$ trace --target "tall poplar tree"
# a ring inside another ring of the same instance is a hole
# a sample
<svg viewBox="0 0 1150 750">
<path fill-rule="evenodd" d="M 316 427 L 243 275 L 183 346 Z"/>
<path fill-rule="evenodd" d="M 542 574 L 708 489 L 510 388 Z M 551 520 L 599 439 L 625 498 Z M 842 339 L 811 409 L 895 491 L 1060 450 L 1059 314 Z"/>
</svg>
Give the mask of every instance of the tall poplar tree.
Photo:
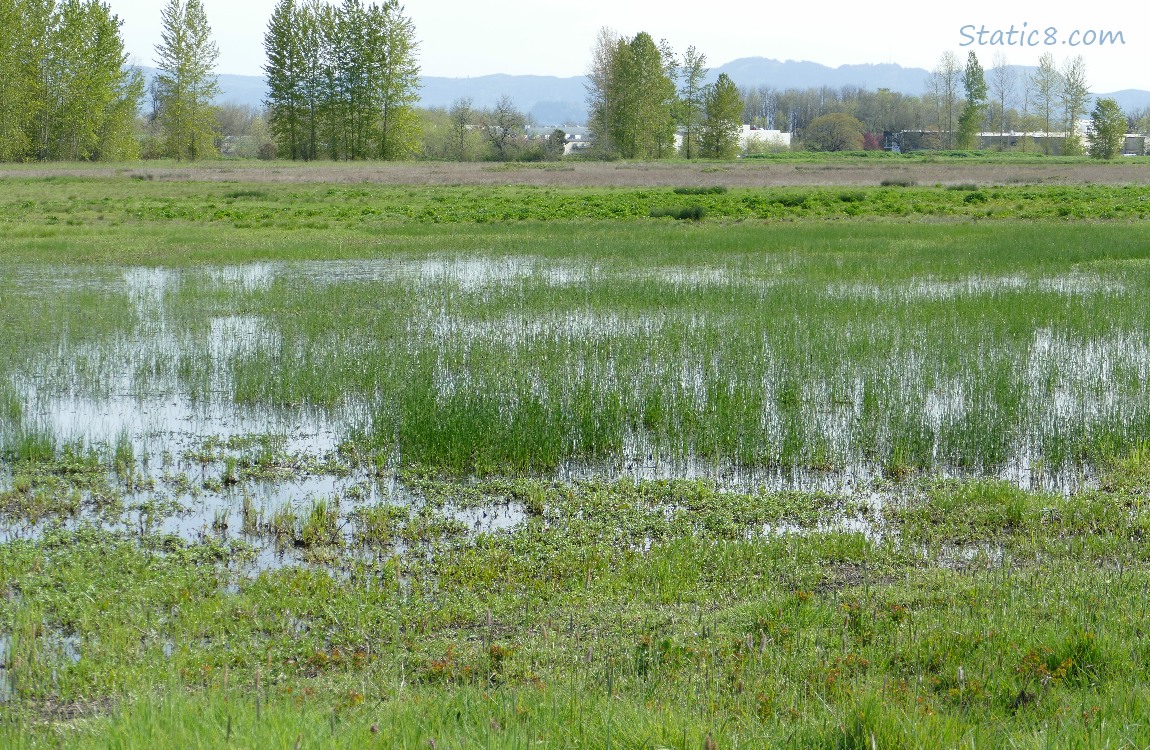
<svg viewBox="0 0 1150 750">
<path fill-rule="evenodd" d="M 265 37 L 267 60 L 264 69 L 270 83 L 267 104 L 281 153 L 292 158 L 314 159 L 323 154 L 332 159 L 405 158 L 414 153 L 419 140 L 419 122 L 415 112 L 419 71 L 414 26 L 396 0 L 368 4 L 360 0 L 344 0 L 338 7 L 318 0 L 280 0 L 272 14 Z"/>
<path fill-rule="evenodd" d="M 1048 155 L 1051 151 L 1051 135 L 1061 82 L 1061 76 L 1055 66 L 1053 55 L 1047 51 L 1040 58 L 1036 69 L 1030 79 L 1039 120 L 1043 123 L 1044 136 L 1043 141 L 1043 149 Z"/>
<path fill-rule="evenodd" d="M 63 0 L 54 14 L 45 66 L 49 71 L 50 89 L 42 114 L 41 141 L 37 150 L 47 159 L 87 160 L 94 158 L 130 158 L 136 155 L 138 148 L 131 134 L 131 125 L 143 87 L 142 75 L 125 67 L 127 57 L 120 35 L 120 21 L 105 5 L 94 0 Z"/>
<path fill-rule="evenodd" d="M 977 136 L 983 123 L 985 106 L 988 92 L 983 69 L 972 49 L 968 54 L 967 62 L 962 75 L 962 81 L 966 96 L 966 100 L 959 119 L 957 144 L 958 148 L 969 149 L 977 147 Z"/>
<path fill-rule="evenodd" d="M 296 0 L 280 0 L 274 9 L 264 36 L 264 42 L 267 59 L 263 67 L 267 83 L 267 95 L 263 103 L 269 114 L 269 123 L 279 154 L 293 160 L 307 158 L 305 147 L 306 108 L 302 83 L 306 73 L 301 24 L 302 18 Z"/>
<path fill-rule="evenodd" d="M 159 109 L 158 120 L 163 133 L 166 154 L 177 159 L 197 159 L 214 153 L 215 118 L 211 100 L 220 92 L 215 67 L 219 55 L 201 0 L 169 0 L 161 13 L 162 26 L 161 43 L 155 47 L 158 72 L 156 80 Z"/>
<path fill-rule="evenodd" d="M 403 15 L 403 7 L 395 0 L 389 0 L 372 8 L 374 39 L 378 45 L 380 68 L 374 82 L 374 95 L 375 107 L 378 112 L 377 157 L 387 160 L 405 159 L 414 154 L 418 147 L 420 131 L 414 105 L 418 102 L 419 68 L 417 56 L 419 44 L 416 39 L 414 25 L 410 18 Z"/>
<path fill-rule="evenodd" d="M 11 161 L 25 158 L 29 153 L 31 143 L 29 137 L 38 102 L 42 102 L 42 98 L 36 96 L 35 35 L 35 24 L 29 12 L 33 4 L 27 0 L 0 0 L 0 161 Z M 46 32 L 46 19 L 44 19 L 42 34 Z"/>
<path fill-rule="evenodd" d="M 678 94 L 677 121 L 682 133 L 681 153 L 684 158 L 693 159 L 700 155 L 699 143 L 702 129 L 706 90 L 704 80 L 708 72 L 705 55 L 698 52 L 694 46 L 690 46 L 685 53 L 681 69 L 681 82 Z"/>
<path fill-rule="evenodd" d="M 957 57 L 952 51 L 945 51 L 931 74 L 930 83 L 931 92 L 935 99 L 937 110 L 937 121 L 941 138 L 941 146 L 948 148 L 954 147 L 955 111 L 958 101 L 958 88 L 961 78 L 961 71 Z"/>
<path fill-rule="evenodd" d="M 1085 113 L 1090 94 L 1085 71 L 1085 61 L 1081 55 L 1064 62 L 1060 77 L 1061 88 L 1059 94 L 1059 101 L 1063 109 L 1066 136 L 1064 140 L 1063 155 L 1079 155 L 1083 152 L 1082 135 L 1079 129 L 1079 120 Z"/>
<path fill-rule="evenodd" d="M 119 20 L 104 3 L 95 0 L 0 0 L 0 160 L 135 158 L 139 149 L 132 130 L 143 85 L 140 73 L 127 67 Z"/>
</svg>

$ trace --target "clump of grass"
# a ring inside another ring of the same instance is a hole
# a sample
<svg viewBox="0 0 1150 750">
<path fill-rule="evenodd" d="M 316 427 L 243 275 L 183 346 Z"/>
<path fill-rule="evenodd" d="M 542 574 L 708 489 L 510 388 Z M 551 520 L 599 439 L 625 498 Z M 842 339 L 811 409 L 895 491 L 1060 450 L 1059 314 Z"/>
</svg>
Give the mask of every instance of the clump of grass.
<svg viewBox="0 0 1150 750">
<path fill-rule="evenodd" d="M 692 206 L 671 208 L 672 207 L 655 208 L 651 209 L 649 215 L 654 218 L 659 218 L 670 217 L 679 220 L 684 220 L 699 221 L 705 218 L 707 211 L 705 207 L 697 205 Z"/>
<path fill-rule="evenodd" d="M 774 202 L 785 207 L 792 208 L 796 208 L 805 207 L 808 202 L 808 195 L 800 193 L 793 193 L 774 196 Z"/>
<path fill-rule="evenodd" d="M 973 191 L 978 190 L 979 186 L 974 183 L 960 183 L 956 184 L 947 185 L 945 189 L 952 191 Z"/>
<path fill-rule="evenodd" d="M 725 194 L 729 189 L 725 186 L 712 186 L 706 187 L 690 186 L 688 187 L 677 187 L 673 189 L 674 193 L 680 195 L 710 195 Z"/>
<path fill-rule="evenodd" d="M 310 509 L 298 529 L 295 536 L 295 543 L 299 546 L 306 548 L 338 544 L 340 539 L 339 532 L 339 513 L 338 504 L 322 498 L 313 501 Z"/>
<path fill-rule="evenodd" d="M 903 178 L 885 178 L 880 183 L 880 187 L 914 187 L 917 183 L 915 180 Z"/>
</svg>

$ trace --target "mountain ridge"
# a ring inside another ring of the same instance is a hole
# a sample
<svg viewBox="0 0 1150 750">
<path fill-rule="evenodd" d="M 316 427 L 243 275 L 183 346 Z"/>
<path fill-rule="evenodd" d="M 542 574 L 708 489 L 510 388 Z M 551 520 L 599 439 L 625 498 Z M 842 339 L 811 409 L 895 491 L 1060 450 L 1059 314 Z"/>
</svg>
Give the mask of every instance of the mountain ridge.
<svg viewBox="0 0 1150 750">
<path fill-rule="evenodd" d="M 470 98 L 474 107 L 491 107 L 503 94 L 508 96 L 540 125 L 573 125 L 586 123 L 586 76 L 561 76 L 489 74 L 462 78 L 427 76 L 421 78 L 420 107 L 448 107 L 459 99 Z M 927 89 L 930 72 L 922 68 L 904 67 L 896 63 L 850 64 L 832 67 L 809 61 L 781 60 L 764 57 L 747 57 L 736 59 L 711 69 L 707 79 L 712 81 L 724 72 L 740 87 L 770 86 L 779 89 L 833 88 L 856 87 L 871 90 L 885 89 L 909 95 L 922 95 Z M 262 107 L 266 89 L 264 77 L 229 74 L 219 74 L 221 92 L 215 103 L 227 102 Z M 1150 90 L 1124 89 L 1119 91 L 1094 93 L 1095 97 L 1113 97 L 1125 111 L 1150 106 Z M 1034 69 L 1023 66 L 1010 66 L 1018 72 L 1028 72 Z M 147 78 L 154 74 L 154 69 L 141 67 Z"/>
</svg>

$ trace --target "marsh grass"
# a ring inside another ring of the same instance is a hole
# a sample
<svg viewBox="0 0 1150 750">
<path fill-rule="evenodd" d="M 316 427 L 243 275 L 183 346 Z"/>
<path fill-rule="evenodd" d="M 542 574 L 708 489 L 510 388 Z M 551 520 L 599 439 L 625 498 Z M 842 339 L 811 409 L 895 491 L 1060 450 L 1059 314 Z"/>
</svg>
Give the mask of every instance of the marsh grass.
<svg viewBox="0 0 1150 750">
<path fill-rule="evenodd" d="M 1150 647 L 1145 643 L 1150 407 L 1146 314 L 1145 188 L 993 187 L 980 175 L 985 204 L 946 188 L 795 188 L 695 194 L 710 216 L 692 224 L 650 220 L 648 211 L 684 200 L 668 188 L 607 191 L 179 183 L 176 168 L 152 182 L 14 181 L 0 204 L 6 260 L 0 272 L 0 402 L 4 407 L 0 633 L 4 654 L 0 746 L 496 746 L 739 747 L 1146 746 Z M 793 471 L 862 477 L 842 492 L 769 491 L 766 479 Z M 321 447 L 299 448 L 300 425 L 333 425 Z M 106 426 L 105 416 L 143 404 L 152 418 Z M 822 176 L 851 162 L 778 162 Z M 334 492 L 294 489 L 318 476 L 342 482 Z M 174 400 L 181 409 L 183 438 L 161 417 Z M 64 405 L 99 417 L 55 422 Z M 751 481 L 727 481 L 731 468 L 752 467 Z M 1076 479 L 1041 489 L 1057 471 Z"/>
<path fill-rule="evenodd" d="M 854 512 L 844 498 L 798 493 L 733 494 L 696 481 L 551 483 L 505 478 L 466 482 L 411 476 L 412 491 L 430 505 L 458 503 L 494 510 L 504 503 L 543 496 L 544 507 L 501 533 L 434 533 L 446 518 L 424 508 L 383 505 L 348 511 L 318 500 L 291 525 L 331 529 L 331 515 L 350 521 L 375 544 L 394 534 L 419 543 L 367 558 L 345 557 L 341 568 L 289 567 L 243 576 L 241 552 L 215 542 L 175 543 L 163 537 L 134 538 L 84 525 L 0 547 L 0 570 L 21 597 L 0 599 L 0 621 L 9 637 L 7 667 L 17 700 L 0 705 L 0 736 L 6 747 L 30 747 L 67 721 L 66 747 L 160 744 L 262 743 L 278 736 L 337 746 L 515 745 L 531 739 L 565 746 L 694 745 L 710 734 L 718 746 L 841 747 L 857 741 L 942 748 L 958 742 L 1098 742 L 1134 747 L 1148 737 L 1143 725 L 1150 651 L 1142 641 L 1146 515 L 1142 459 L 1131 455 L 1115 471 L 1128 490 L 1064 496 L 1025 492 L 1005 482 L 915 481 L 867 534 L 826 525 Z M 103 707 L 78 719 L 91 702 Z"/>
</svg>

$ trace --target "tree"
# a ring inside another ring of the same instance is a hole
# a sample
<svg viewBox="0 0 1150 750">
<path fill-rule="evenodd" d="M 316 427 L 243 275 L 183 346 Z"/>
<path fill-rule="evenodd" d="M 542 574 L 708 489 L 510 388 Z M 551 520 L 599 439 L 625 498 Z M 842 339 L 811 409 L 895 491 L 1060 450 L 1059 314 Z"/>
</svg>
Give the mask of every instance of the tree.
<svg viewBox="0 0 1150 750">
<path fill-rule="evenodd" d="M 1005 56 L 1000 52 L 995 55 L 990 77 L 990 92 L 993 99 L 997 104 L 997 118 L 1000 136 L 1004 136 L 1008 128 L 1008 103 L 1013 99 L 1015 84 L 1015 78 L 1014 69 L 1009 65 Z"/>
<path fill-rule="evenodd" d="M 1064 61 L 1060 77 L 1061 85 L 1059 100 L 1063 109 L 1066 133 L 1063 149 L 1063 155 L 1078 155 L 1082 153 L 1081 136 L 1078 129 L 1078 121 L 1085 112 L 1090 93 L 1086 79 L 1084 59 L 1080 56 Z"/>
<path fill-rule="evenodd" d="M 380 6 L 373 5 L 370 10 L 371 26 L 370 38 L 375 48 L 375 60 L 378 67 L 373 73 L 373 103 L 378 112 L 377 157 L 386 160 L 407 159 L 416 152 L 419 140 L 419 126 L 414 107 L 418 100 L 419 74 L 420 70 L 417 59 L 418 45 L 413 22 L 402 13 L 403 9 L 396 0 L 388 0 Z"/>
<path fill-rule="evenodd" d="M 598 33 L 587 72 L 587 101 L 589 113 L 589 127 L 594 137 L 597 150 L 604 154 L 614 154 L 615 148 L 611 138 L 612 133 L 610 125 L 615 110 L 614 87 L 615 62 L 621 41 L 619 35 L 608 27 L 602 27 Z"/>
<path fill-rule="evenodd" d="M 214 115 L 212 101 L 219 91 L 215 65 L 219 55 L 201 0 L 170 0 L 161 13 L 161 43 L 155 47 L 158 72 L 156 77 L 159 106 L 158 121 L 164 136 L 164 149 L 166 154 L 177 159 L 197 159 L 214 152 Z"/>
<path fill-rule="evenodd" d="M 470 137 L 474 124 L 475 114 L 470 97 L 465 97 L 457 100 L 453 103 L 448 113 L 451 126 L 451 150 L 456 161 L 464 161 L 469 158 L 471 151 L 469 147 Z"/>
<path fill-rule="evenodd" d="M 1088 150 L 1091 157 L 1098 159 L 1112 159 L 1121 156 L 1124 143 L 1127 121 L 1126 117 L 1115 100 L 1110 98 L 1104 98 L 1097 101 L 1091 115 L 1091 122 L 1088 134 L 1089 145 Z"/>
<path fill-rule="evenodd" d="M 977 147 L 977 136 L 984 121 L 984 111 L 987 95 L 987 88 L 983 69 L 972 49 L 968 54 L 967 62 L 961 79 L 967 97 L 959 121 L 957 144 L 959 148 L 968 149 Z"/>
<path fill-rule="evenodd" d="M 497 101 L 495 107 L 485 116 L 484 132 L 497 160 L 504 161 L 514 158 L 517 142 L 522 139 L 524 129 L 526 125 L 526 117 L 516 108 L 509 95 L 503 95 Z"/>
<path fill-rule="evenodd" d="M 706 87 L 704 81 L 708 71 L 706 67 L 706 56 L 698 52 L 692 45 L 685 53 L 681 69 L 681 81 L 677 111 L 677 122 L 682 132 L 682 144 L 680 150 L 683 158 L 692 159 L 700 155 L 699 142 L 704 111 Z"/>
<path fill-rule="evenodd" d="M 706 158 L 721 159 L 729 159 L 737 157 L 744 104 L 738 89 L 729 77 L 723 72 L 713 85 L 706 87 L 704 103 L 701 144 L 701 155 Z"/>
<path fill-rule="evenodd" d="M 303 53 L 303 38 L 301 32 L 301 14 L 295 0 L 281 0 L 274 9 L 264 36 L 264 43 L 267 59 L 263 67 L 266 76 L 267 90 L 264 105 L 268 112 L 270 128 L 275 138 L 279 153 L 293 160 L 306 158 L 305 139 L 306 108 L 302 83 L 306 74 L 306 63 Z"/>
<path fill-rule="evenodd" d="M 316 159 L 322 151 L 331 159 L 406 158 L 418 151 L 421 123 L 415 109 L 419 71 L 414 26 L 396 0 L 366 4 L 361 0 L 344 0 L 338 7 L 319 0 L 280 0 L 272 14 L 265 37 L 269 94 L 267 101 L 278 140 L 295 147 L 282 150 L 293 158 Z"/>
<path fill-rule="evenodd" d="M 658 47 L 647 33 L 641 32 L 630 40 L 615 38 L 606 28 L 600 34 L 588 76 L 588 102 L 591 112 L 590 123 L 599 151 L 628 158 L 661 158 L 670 154 L 674 145 L 675 124 L 673 108 L 676 98 L 676 87 L 673 77 L 676 71 L 673 55 L 666 46 Z"/>
<path fill-rule="evenodd" d="M 860 150 L 863 145 L 864 125 L 857 118 L 845 113 L 832 113 L 813 119 L 804 132 L 803 139 L 806 149 L 814 151 L 833 151 Z"/>
<path fill-rule="evenodd" d="M 1055 66 L 1053 57 L 1048 51 L 1040 57 L 1038 65 L 1031 78 L 1031 86 L 1038 117 L 1043 126 L 1044 134 L 1043 145 L 1044 153 L 1050 154 L 1051 149 L 1051 131 L 1054 120 L 1054 114 L 1061 85 L 1061 77 Z"/>
<path fill-rule="evenodd" d="M 132 131 L 143 86 L 139 72 L 127 67 L 119 20 L 106 5 L 95 0 L 0 0 L 0 160 L 29 159 L 74 159 L 134 158 L 139 151 Z"/>
<path fill-rule="evenodd" d="M 938 64 L 932 72 L 930 79 L 930 88 L 936 104 L 936 122 L 943 137 L 942 147 L 950 148 L 954 146 L 955 114 L 958 98 L 958 88 L 962 75 L 957 56 L 950 50 L 942 55 Z"/>
</svg>

